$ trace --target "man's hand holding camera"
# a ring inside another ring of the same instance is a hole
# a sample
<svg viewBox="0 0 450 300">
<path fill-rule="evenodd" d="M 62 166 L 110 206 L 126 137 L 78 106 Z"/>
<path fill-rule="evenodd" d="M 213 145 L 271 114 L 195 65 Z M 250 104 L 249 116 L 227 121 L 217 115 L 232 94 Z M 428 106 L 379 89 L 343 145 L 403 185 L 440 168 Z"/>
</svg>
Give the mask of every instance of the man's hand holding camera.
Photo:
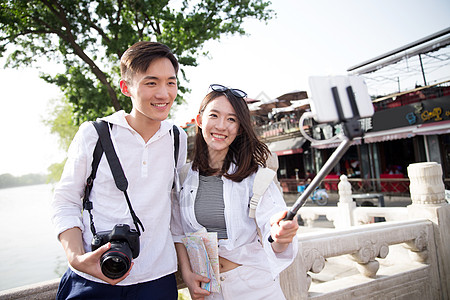
<svg viewBox="0 0 450 300">
<path fill-rule="evenodd" d="M 100 260 L 103 254 L 111 248 L 111 243 L 108 242 L 92 252 L 85 252 L 83 246 L 81 229 L 77 228 L 72 228 L 61 233 L 59 237 L 62 244 L 66 252 L 67 258 L 70 265 L 77 270 L 95 277 L 104 281 L 112 285 L 115 285 L 125 279 L 129 275 L 134 263 L 132 262 L 129 269 L 122 277 L 115 279 L 111 279 L 104 275 L 100 264 Z"/>
<path fill-rule="evenodd" d="M 109 242 L 96 250 L 91 252 L 84 253 L 84 254 L 77 257 L 76 260 L 79 265 L 79 269 L 71 263 L 71 265 L 78 270 L 91 275 L 100 279 L 112 285 L 114 285 L 118 283 L 124 279 L 128 276 L 131 270 L 134 263 L 132 261 L 130 268 L 125 274 L 125 275 L 117 279 L 112 279 L 104 275 L 101 268 L 100 261 L 103 254 L 108 251 L 111 247 L 111 243 Z"/>
</svg>

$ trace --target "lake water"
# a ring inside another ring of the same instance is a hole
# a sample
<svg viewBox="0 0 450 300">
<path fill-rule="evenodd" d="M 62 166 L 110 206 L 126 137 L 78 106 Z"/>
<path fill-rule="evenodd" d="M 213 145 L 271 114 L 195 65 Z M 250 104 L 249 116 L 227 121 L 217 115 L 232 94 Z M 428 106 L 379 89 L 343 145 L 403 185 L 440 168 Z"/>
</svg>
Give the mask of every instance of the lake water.
<svg viewBox="0 0 450 300">
<path fill-rule="evenodd" d="M 50 202 L 52 198 L 52 185 L 36 185 L 4 189 L 0 189 L 0 235 L 2 239 L 0 246 L 0 290 L 12 288 L 57 278 L 60 278 L 67 268 L 67 264 L 64 252 L 54 233 L 50 217 Z"/>
</svg>

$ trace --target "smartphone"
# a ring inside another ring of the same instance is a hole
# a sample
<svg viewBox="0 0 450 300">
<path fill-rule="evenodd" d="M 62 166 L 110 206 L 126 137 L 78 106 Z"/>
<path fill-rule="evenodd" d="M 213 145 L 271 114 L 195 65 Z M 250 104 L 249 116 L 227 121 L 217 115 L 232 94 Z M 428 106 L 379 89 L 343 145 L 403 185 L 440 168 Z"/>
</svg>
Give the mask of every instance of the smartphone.
<svg viewBox="0 0 450 300">
<path fill-rule="evenodd" d="M 310 105 L 314 120 L 321 123 L 341 122 L 355 117 L 362 118 L 371 117 L 374 113 L 374 109 L 364 78 L 357 76 L 313 76 L 309 78 L 310 92 L 311 92 L 310 101 Z M 353 92 L 355 105 L 352 106 L 352 100 L 349 94 L 349 86 Z M 339 98 L 340 105 L 336 103 L 336 98 Z M 341 110 L 341 116 L 338 114 Z"/>
</svg>

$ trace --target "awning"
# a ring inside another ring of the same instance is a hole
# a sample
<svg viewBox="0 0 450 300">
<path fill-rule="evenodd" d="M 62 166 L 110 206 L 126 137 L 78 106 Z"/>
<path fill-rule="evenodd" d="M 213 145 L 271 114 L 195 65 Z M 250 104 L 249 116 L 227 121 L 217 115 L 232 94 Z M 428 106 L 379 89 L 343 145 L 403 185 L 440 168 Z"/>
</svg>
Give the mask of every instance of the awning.
<svg viewBox="0 0 450 300">
<path fill-rule="evenodd" d="M 291 101 L 291 105 L 287 107 L 277 108 L 273 108 L 272 110 L 272 114 L 276 114 L 282 112 L 288 112 L 293 111 L 297 109 L 309 107 L 310 103 L 310 100 L 308 99 L 305 99 L 301 100 L 295 100 Z"/>
<path fill-rule="evenodd" d="M 302 137 L 296 137 L 294 138 L 286 139 L 268 143 L 267 144 L 268 147 L 271 152 L 275 152 L 278 156 L 295 154 L 296 153 L 302 153 L 303 151 L 302 146 L 306 140 Z"/>
<path fill-rule="evenodd" d="M 443 121 L 441 122 L 435 123 L 423 124 L 419 125 L 414 131 L 416 134 L 421 135 L 433 135 L 446 134 L 450 133 L 450 121 Z"/>
<path fill-rule="evenodd" d="M 311 143 L 311 147 L 319 149 L 337 148 L 340 145 L 342 141 L 340 140 L 336 140 L 329 142 L 328 143 L 325 139 L 323 142 L 313 142 Z M 361 140 L 360 138 L 356 138 L 351 142 L 351 146 L 353 145 L 357 145 L 361 144 Z"/>
<path fill-rule="evenodd" d="M 388 141 L 393 140 L 409 138 L 413 137 L 417 135 L 433 135 L 446 134 L 450 133 L 450 121 L 443 121 L 441 122 L 431 123 L 391 129 L 382 131 L 372 132 L 365 133 L 364 140 L 367 143 L 371 143 Z"/>
<path fill-rule="evenodd" d="M 415 130 L 418 126 L 407 126 L 409 127 L 404 127 L 387 130 L 380 131 L 374 132 L 369 132 L 364 135 L 364 141 L 367 143 L 372 143 L 381 142 L 400 139 L 410 138 L 416 135 Z"/>
<path fill-rule="evenodd" d="M 429 135 L 450 134 L 450 120 L 445 121 L 404 127 L 403 127 L 380 131 L 372 132 L 366 132 L 364 136 L 364 143 L 373 143 L 389 141 L 393 140 L 404 139 L 413 137 L 417 135 Z M 326 141 L 322 142 L 312 142 L 310 147 L 321 149 L 331 148 L 335 148 L 339 146 L 340 142 L 339 140 L 334 140 L 329 142 Z M 355 138 L 350 145 L 361 144 L 361 138 Z"/>
<path fill-rule="evenodd" d="M 449 45 L 450 43 L 450 27 L 449 27 L 414 42 L 393 50 L 357 65 L 351 67 L 346 71 L 355 73 L 360 75 L 375 71 L 389 64 L 393 64 L 399 60 L 421 54 L 438 50 Z M 363 70 L 360 68 L 371 65 Z"/>
</svg>

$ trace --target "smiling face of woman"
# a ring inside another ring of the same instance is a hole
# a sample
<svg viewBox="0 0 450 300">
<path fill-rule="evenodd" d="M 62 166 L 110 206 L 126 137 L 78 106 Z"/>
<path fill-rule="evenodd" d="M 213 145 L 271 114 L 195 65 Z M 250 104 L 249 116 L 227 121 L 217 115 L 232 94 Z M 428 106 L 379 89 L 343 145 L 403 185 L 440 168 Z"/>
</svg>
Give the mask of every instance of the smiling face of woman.
<svg viewBox="0 0 450 300">
<path fill-rule="evenodd" d="M 211 163 L 222 161 L 225 157 L 231 144 L 235 139 L 239 130 L 239 122 L 235 111 L 226 96 L 220 96 L 209 102 L 203 112 L 203 113 L 197 116 L 197 124 L 202 130 L 202 135 L 208 147 L 208 150 Z"/>
</svg>

